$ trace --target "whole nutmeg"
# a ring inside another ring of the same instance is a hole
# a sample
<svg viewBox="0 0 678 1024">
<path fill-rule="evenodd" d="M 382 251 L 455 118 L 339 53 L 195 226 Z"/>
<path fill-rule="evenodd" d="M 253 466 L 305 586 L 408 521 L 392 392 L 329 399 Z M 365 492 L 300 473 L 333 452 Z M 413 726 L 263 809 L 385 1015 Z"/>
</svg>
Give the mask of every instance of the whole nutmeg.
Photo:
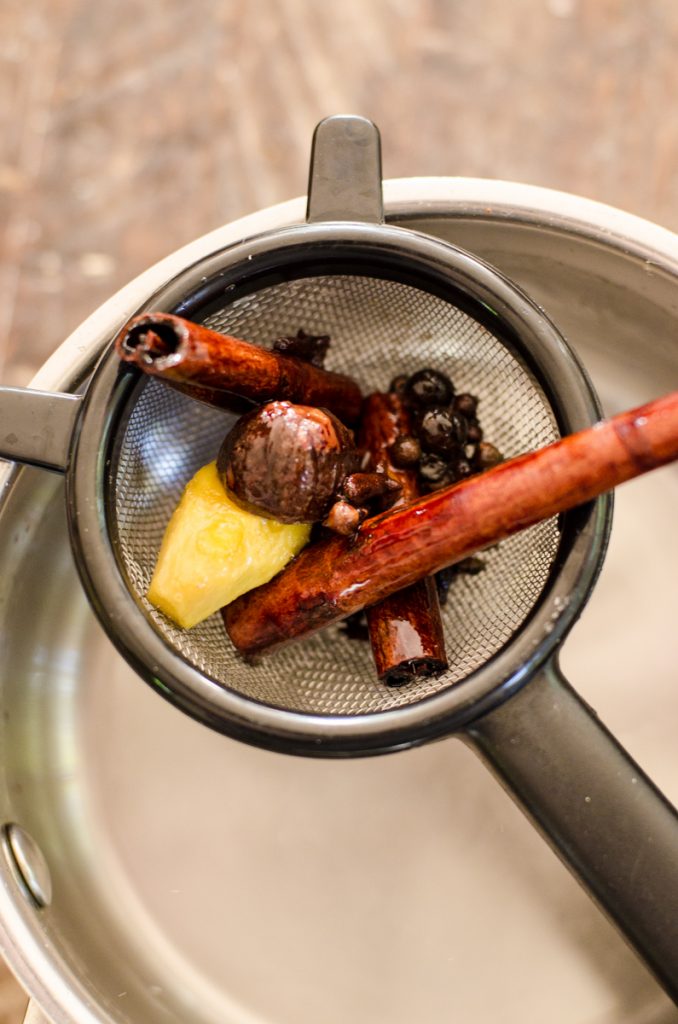
<svg viewBox="0 0 678 1024">
<path fill-rule="evenodd" d="M 345 476 L 359 468 L 360 455 L 355 446 L 352 433 L 334 416 L 326 410 L 275 400 L 240 418 L 223 441 L 217 460 L 217 470 L 223 485 L 239 504 L 251 511 L 287 523 L 321 521 L 326 515 Z"/>
</svg>

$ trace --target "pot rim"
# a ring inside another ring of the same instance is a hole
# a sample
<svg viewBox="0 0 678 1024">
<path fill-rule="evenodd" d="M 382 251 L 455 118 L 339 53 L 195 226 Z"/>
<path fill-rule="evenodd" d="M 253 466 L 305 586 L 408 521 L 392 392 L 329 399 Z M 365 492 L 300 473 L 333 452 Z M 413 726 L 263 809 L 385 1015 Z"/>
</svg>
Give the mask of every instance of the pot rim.
<svg viewBox="0 0 678 1024">
<path fill-rule="evenodd" d="M 678 235 L 653 222 L 595 200 L 544 187 L 495 179 L 438 176 L 386 179 L 383 183 L 385 210 L 388 222 L 444 218 L 480 219 L 513 222 L 579 236 L 627 254 L 631 248 L 634 254 L 674 274 L 678 273 Z M 99 307 L 61 343 L 32 379 L 30 386 L 40 390 L 72 389 L 91 369 L 103 345 L 115 328 L 123 325 L 136 308 L 158 288 L 183 268 L 226 246 L 260 233 L 305 222 L 306 196 L 300 196 L 237 219 L 202 236 L 165 257 L 132 280 Z"/>
</svg>

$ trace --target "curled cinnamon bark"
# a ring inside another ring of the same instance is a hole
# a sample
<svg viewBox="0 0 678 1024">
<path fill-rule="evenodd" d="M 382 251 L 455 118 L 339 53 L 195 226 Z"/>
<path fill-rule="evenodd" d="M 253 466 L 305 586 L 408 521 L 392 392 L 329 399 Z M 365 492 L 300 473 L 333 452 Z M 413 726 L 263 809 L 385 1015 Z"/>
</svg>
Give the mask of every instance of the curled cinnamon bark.
<svg viewBox="0 0 678 1024">
<path fill-rule="evenodd" d="M 368 631 L 378 677 L 388 685 L 400 685 L 415 678 L 441 674 L 447 667 L 438 595 L 434 580 L 428 577 L 416 582 L 367 609 Z M 412 469 L 396 468 L 387 454 L 399 437 L 410 434 L 409 415 L 400 397 L 391 392 L 368 395 L 363 406 L 359 444 L 370 452 L 372 469 L 382 469 L 401 486 L 401 494 L 395 508 L 418 497 L 416 474 Z"/>
<path fill-rule="evenodd" d="M 133 318 L 120 333 L 115 342 L 118 355 L 124 361 L 133 363 L 146 373 L 164 379 L 181 390 L 217 406 L 231 405 L 228 395 L 232 393 L 258 403 L 278 399 L 329 409 L 346 423 L 355 423 L 359 417 L 362 399 L 358 385 L 349 377 L 322 369 L 297 357 L 261 348 L 248 342 L 224 335 L 170 314 L 150 313 Z"/>
<path fill-rule="evenodd" d="M 310 546 L 269 583 L 244 595 L 226 609 L 226 626 L 234 645 L 245 654 L 268 652 L 379 601 L 411 583 L 538 522 L 590 500 L 633 477 L 678 458 L 678 391 L 644 406 L 619 415 L 537 451 L 512 459 L 403 507 L 365 521 L 353 540 L 337 537 Z"/>
</svg>

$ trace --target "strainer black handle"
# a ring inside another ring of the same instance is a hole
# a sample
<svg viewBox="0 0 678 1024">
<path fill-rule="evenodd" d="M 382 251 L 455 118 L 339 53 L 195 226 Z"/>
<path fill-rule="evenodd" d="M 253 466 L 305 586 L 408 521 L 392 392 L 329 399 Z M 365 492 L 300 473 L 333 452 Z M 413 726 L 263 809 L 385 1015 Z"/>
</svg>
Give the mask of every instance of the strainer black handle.
<svg viewBox="0 0 678 1024">
<path fill-rule="evenodd" d="M 674 999 L 678 999 L 678 814 L 564 678 L 553 660 L 526 685 L 500 706 L 472 722 L 461 735 L 480 756 L 621 931 Z M 66 470 L 73 429 L 82 402 L 78 396 L 0 387 L 0 457 L 59 471 Z"/>
<path fill-rule="evenodd" d="M 564 678 L 554 658 L 525 686 L 491 713 L 477 719 L 466 729 L 466 738 L 605 912 L 616 923 L 672 997 L 678 999 L 678 814 Z M 315 139 L 313 185 L 314 219 L 329 219 L 330 211 L 346 216 L 348 209 L 355 215 L 356 196 L 363 196 L 365 219 L 382 220 L 373 196 L 381 194 L 373 185 L 371 206 L 369 181 L 380 177 L 377 136 L 375 140 L 377 156 L 369 152 L 361 159 L 360 146 L 332 146 L 338 123 L 325 124 L 327 139 Z M 318 175 L 319 161 L 337 153 L 357 155 L 356 164 L 344 176 L 335 165 Z M 357 125 L 363 147 L 370 146 L 370 131 L 364 124 Z M 336 193 L 348 181 L 348 195 Z"/>
<path fill-rule="evenodd" d="M 492 712 L 475 720 L 466 730 L 466 738 L 610 918 L 618 925 L 669 993 L 678 1000 L 678 814 L 564 678 L 554 658 L 530 682 Z M 350 219 L 379 223 L 382 219 L 379 138 L 375 127 L 362 119 L 332 118 L 319 125 L 314 138 L 308 219 L 316 221 Z"/>
<path fill-rule="evenodd" d="M 469 725 L 465 737 L 602 908 L 618 926 L 674 1000 L 678 998 L 678 814 L 563 677 L 556 662 L 551 662 L 526 686 L 504 704 Z"/>
</svg>

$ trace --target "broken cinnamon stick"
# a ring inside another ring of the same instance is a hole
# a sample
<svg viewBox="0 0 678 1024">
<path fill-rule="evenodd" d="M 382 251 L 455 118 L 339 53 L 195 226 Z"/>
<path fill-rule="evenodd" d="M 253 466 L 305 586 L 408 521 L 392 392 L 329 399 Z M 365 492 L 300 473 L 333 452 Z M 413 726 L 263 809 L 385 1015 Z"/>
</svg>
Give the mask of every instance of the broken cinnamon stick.
<svg viewBox="0 0 678 1024">
<path fill-rule="evenodd" d="M 229 405 L 227 396 L 232 393 L 258 403 L 279 399 L 328 409 L 349 425 L 359 418 L 362 399 L 360 388 L 350 377 L 322 369 L 300 358 L 268 350 L 169 314 L 151 313 L 136 317 L 127 324 L 115 340 L 116 350 L 121 360 L 135 364 L 145 373 L 162 378 L 181 390 L 211 404 L 220 406 Z"/>
<path fill-rule="evenodd" d="M 247 655 L 273 650 L 381 600 L 411 583 L 536 523 L 591 500 L 627 480 L 678 458 L 678 391 L 565 438 L 545 448 L 521 456 L 405 506 L 365 521 L 353 540 L 334 538 L 306 547 L 289 566 L 267 584 L 244 595 L 226 609 L 226 627 L 236 648 Z"/>
<path fill-rule="evenodd" d="M 367 609 L 367 626 L 378 678 L 388 685 L 401 685 L 419 677 L 440 675 L 448 666 L 446 657 L 438 594 L 434 579 L 426 577 L 395 593 Z M 371 394 L 364 400 L 358 444 L 370 452 L 372 469 L 387 472 L 401 486 L 401 495 L 393 508 L 399 507 L 419 497 L 415 471 L 394 467 L 388 456 L 388 451 L 400 436 L 410 434 L 410 417 L 399 396 L 391 392 Z"/>
</svg>

